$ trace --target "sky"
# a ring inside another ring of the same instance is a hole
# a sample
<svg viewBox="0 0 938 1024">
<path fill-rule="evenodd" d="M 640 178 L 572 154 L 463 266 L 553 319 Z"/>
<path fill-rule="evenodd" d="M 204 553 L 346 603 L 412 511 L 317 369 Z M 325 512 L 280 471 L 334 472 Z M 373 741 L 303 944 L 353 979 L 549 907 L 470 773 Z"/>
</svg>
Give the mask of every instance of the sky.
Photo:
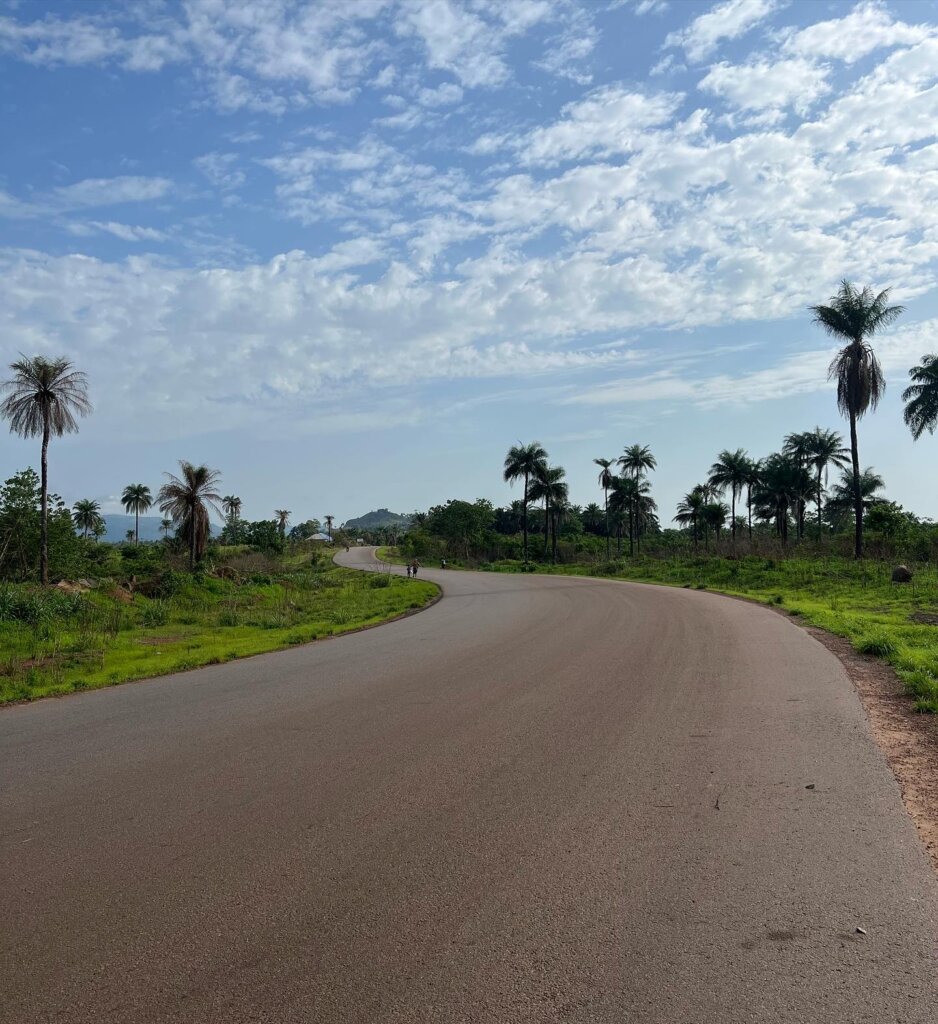
<svg viewBox="0 0 938 1024">
<path fill-rule="evenodd" d="M 630 443 L 650 444 L 659 462 L 652 481 L 664 525 L 724 447 L 768 455 L 790 432 L 842 424 L 826 374 L 833 344 L 811 321 L 808 305 L 829 300 L 841 279 L 886 288 L 907 312 L 876 344 L 889 383 L 885 400 L 860 426 L 860 458 L 886 478 L 888 496 L 920 515 L 938 518 L 938 438 L 913 441 L 902 421 L 901 393 L 909 368 L 938 346 L 938 3 L 756 0 L 356 0 L 322 3 L 220 0 L 52 3 L 0 1 L 0 354 L 4 366 L 21 354 L 64 355 L 88 374 L 94 411 L 77 434 L 52 442 L 49 482 L 69 502 L 94 497 L 111 513 L 128 482 L 158 486 L 181 458 L 216 468 L 251 520 L 288 507 L 295 521 L 331 513 L 339 522 L 381 506 L 405 512 L 454 498 L 505 503 L 518 496 L 500 477 L 509 446 L 537 439 L 567 472 L 573 502 L 601 501 L 594 457 L 614 458 Z M 38 443 L 0 432 L 0 479 L 38 461 Z"/>
</svg>

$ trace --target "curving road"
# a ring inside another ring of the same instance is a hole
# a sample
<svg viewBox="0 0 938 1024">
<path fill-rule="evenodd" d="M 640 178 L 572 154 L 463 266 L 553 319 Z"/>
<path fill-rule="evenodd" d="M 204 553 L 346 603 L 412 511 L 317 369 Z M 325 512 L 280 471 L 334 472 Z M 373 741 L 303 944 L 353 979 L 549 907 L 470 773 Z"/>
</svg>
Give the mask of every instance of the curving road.
<svg viewBox="0 0 938 1024">
<path fill-rule="evenodd" d="M 0 1019 L 5 1024 L 190 1022 L 304 1024 L 563 1022 L 573 1024 L 934 1023 L 938 998 L 938 885 L 850 683 L 838 662 L 806 633 L 768 610 L 703 593 L 583 579 L 425 572 L 445 586 L 445 600 L 418 615 L 356 635 L 176 676 L 7 709 L 0 716 Z M 371 551 L 356 550 L 347 563 L 373 568 Z"/>
</svg>

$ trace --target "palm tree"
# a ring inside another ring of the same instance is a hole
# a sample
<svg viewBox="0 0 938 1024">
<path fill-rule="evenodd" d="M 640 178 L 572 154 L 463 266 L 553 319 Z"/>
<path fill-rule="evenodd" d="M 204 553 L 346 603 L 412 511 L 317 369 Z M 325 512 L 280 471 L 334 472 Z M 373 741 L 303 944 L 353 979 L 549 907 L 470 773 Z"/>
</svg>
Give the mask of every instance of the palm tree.
<svg viewBox="0 0 938 1024">
<path fill-rule="evenodd" d="M 719 548 L 720 530 L 724 527 L 730 510 L 724 502 L 708 502 L 700 512 L 700 517 L 705 527 L 705 542 L 708 546 L 709 530 L 711 527 L 715 531 L 717 545 Z"/>
<path fill-rule="evenodd" d="M 608 516 L 608 508 L 604 509 L 599 506 L 595 502 L 591 502 L 584 507 L 580 514 L 583 526 L 586 531 L 592 533 L 597 534 L 606 527 Z M 608 558 L 608 529 L 607 531 L 607 560 Z"/>
<path fill-rule="evenodd" d="M 145 512 L 154 504 L 149 487 L 142 484 L 133 484 L 126 486 L 121 497 L 122 505 L 128 513 L 133 512 L 136 518 L 134 536 L 135 544 L 139 544 L 139 516 L 141 512 Z"/>
<path fill-rule="evenodd" d="M 568 498 L 568 485 L 564 482 L 565 470 L 561 467 L 551 467 L 542 462 L 538 467 L 529 490 L 529 496 L 532 501 L 543 500 L 545 516 L 545 536 L 544 553 L 546 557 L 549 547 L 552 552 L 552 560 L 556 561 L 556 526 L 551 509 L 566 502 Z"/>
<path fill-rule="evenodd" d="M 698 550 L 698 522 L 704 508 L 709 502 L 705 487 L 698 485 L 682 498 L 677 506 L 677 513 L 673 520 L 684 526 L 691 525 L 695 554 Z"/>
<path fill-rule="evenodd" d="M 793 432 L 786 436 L 783 443 L 782 453 L 793 460 L 803 468 L 807 468 L 811 462 L 811 432 Z M 797 531 L 799 538 L 803 537 L 807 503 L 807 499 L 799 499 L 797 503 L 796 514 Z"/>
<path fill-rule="evenodd" d="M 286 527 L 288 524 L 290 515 L 293 514 L 288 510 L 280 509 L 275 511 L 277 526 L 281 539 L 284 540 L 285 536 Z"/>
<path fill-rule="evenodd" d="M 810 490 L 811 484 L 807 470 L 794 459 L 779 452 L 764 459 L 759 488 L 759 499 L 774 508 L 777 533 L 781 536 L 783 544 L 788 543 L 788 519 L 789 509 L 793 506 L 797 509 L 800 498 Z"/>
<path fill-rule="evenodd" d="M 528 562 L 528 526 L 529 482 L 542 464 L 546 464 L 547 452 L 537 441 L 524 446 L 520 443 L 508 450 L 504 464 L 504 478 L 509 484 L 522 477 L 524 481 L 524 494 L 522 502 L 523 552 L 524 563 Z"/>
<path fill-rule="evenodd" d="M 324 518 L 327 528 L 327 532 L 330 542 L 332 541 L 332 530 L 334 519 L 334 515 L 325 515 Z"/>
<path fill-rule="evenodd" d="M 179 528 L 188 545 L 190 568 L 203 556 L 210 534 L 209 508 L 214 509 L 221 517 L 222 513 L 218 503 L 223 500 L 216 489 L 220 482 L 220 473 L 203 465 L 198 467 L 186 461 L 180 461 L 181 477 L 166 472 L 169 482 L 161 487 L 157 499 L 161 512 L 168 513 Z"/>
<path fill-rule="evenodd" d="M 752 501 L 753 489 L 758 487 L 761 482 L 761 477 L 763 465 L 762 460 L 754 459 L 749 459 L 745 471 L 745 485 L 747 489 L 747 506 L 748 534 L 750 545 L 752 541 Z"/>
<path fill-rule="evenodd" d="M 648 472 L 656 469 L 657 464 L 649 446 L 634 444 L 624 449 L 624 454 L 617 460 L 624 474 L 628 473 L 636 480 Z"/>
<path fill-rule="evenodd" d="M 90 533 L 94 533 L 98 524 L 103 524 L 103 518 L 100 512 L 100 504 L 96 501 L 89 499 L 83 499 L 76 502 L 73 508 L 72 518 L 76 528 L 82 530 L 82 535 L 86 540 Z"/>
<path fill-rule="evenodd" d="M 613 491 L 611 505 L 614 509 L 628 513 L 630 557 L 634 556 L 634 548 L 635 528 L 638 518 L 639 506 L 643 499 L 647 499 L 650 489 L 650 484 L 646 481 L 635 478 L 636 477 L 613 477 Z"/>
<path fill-rule="evenodd" d="M 741 492 L 743 487 L 747 485 L 751 463 L 747 453 L 742 449 L 737 449 L 734 453 L 724 449 L 718 456 L 716 462 L 712 465 L 708 482 L 712 485 L 719 488 L 722 493 L 728 486 L 731 491 L 731 516 L 733 549 L 735 553 L 736 541 L 736 505 L 737 497 Z"/>
<path fill-rule="evenodd" d="M 902 400 L 907 403 L 904 412 L 904 420 L 911 430 L 914 440 L 918 440 L 926 430 L 933 434 L 938 424 L 938 356 L 930 354 L 922 357 L 921 364 L 909 370 L 909 376 L 913 382 L 902 393 Z"/>
<path fill-rule="evenodd" d="M 608 497 L 609 490 L 612 485 L 613 475 L 610 470 L 616 460 L 610 460 L 602 458 L 594 458 L 593 463 L 601 467 L 598 482 L 604 492 L 605 525 L 606 537 L 606 557 L 608 562 L 610 555 L 609 507 Z"/>
<path fill-rule="evenodd" d="M 72 363 L 66 358 L 48 359 L 44 356 L 22 357 L 9 367 L 15 373 L 11 379 L 0 383 L 0 389 L 9 392 L 0 405 L 0 416 L 9 421 L 11 431 L 23 437 L 41 436 L 41 514 L 40 537 L 40 578 L 43 585 L 48 585 L 48 446 L 51 437 L 78 431 L 76 416 L 85 416 L 93 410 L 87 395 L 87 379 L 85 373 L 72 369 Z"/>
<path fill-rule="evenodd" d="M 829 365 L 829 378 L 837 381 L 837 405 L 841 414 L 849 418 L 853 480 L 858 486 L 860 474 L 857 434 L 857 422 L 869 409 L 875 409 L 885 389 L 885 380 L 879 363 L 868 340 L 897 319 L 905 309 L 899 305 L 888 306 L 889 288 L 875 294 L 869 285 L 860 291 L 844 279 L 838 292 L 829 300 L 830 304 L 808 307 L 814 315 L 814 321 L 830 335 L 848 341 Z M 863 556 L 863 513 L 862 498 L 858 489 L 854 495 L 855 537 L 855 558 Z"/>
<path fill-rule="evenodd" d="M 842 437 L 838 432 L 816 426 L 813 430 L 803 434 L 808 462 L 813 466 L 815 473 L 815 498 L 817 506 L 818 539 L 819 544 L 822 536 L 822 476 L 826 480 L 829 469 L 832 466 L 842 469 L 846 466 L 849 452 L 843 445 Z"/>
<path fill-rule="evenodd" d="M 232 495 L 227 495 L 222 498 L 221 502 L 223 510 L 227 519 L 232 525 L 239 518 L 242 502 L 239 497 Z"/>
<path fill-rule="evenodd" d="M 884 479 L 871 468 L 867 467 L 860 475 L 859 480 L 855 481 L 852 469 L 843 470 L 841 481 L 833 487 L 827 507 L 830 516 L 836 517 L 847 512 L 854 503 L 858 491 L 860 495 L 862 508 L 865 512 L 875 503 L 882 500 L 877 493 L 885 488 Z"/>
<path fill-rule="evenodd" d="M 163 534 L 165 540 L 173 526 L 172 520 L 168 518 L 162 518 L 160 525 L 160 530 Z"/>
</svg>

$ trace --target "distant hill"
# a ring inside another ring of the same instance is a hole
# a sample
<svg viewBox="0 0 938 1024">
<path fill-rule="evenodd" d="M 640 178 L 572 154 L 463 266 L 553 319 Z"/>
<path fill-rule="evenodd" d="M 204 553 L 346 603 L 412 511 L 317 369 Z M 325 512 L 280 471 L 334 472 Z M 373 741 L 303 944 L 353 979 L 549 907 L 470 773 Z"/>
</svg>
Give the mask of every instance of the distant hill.
<svg viewBox="0 0 938 1024">
<path fill-rule="evenodd" d="M 135 516 L 126 514 L 105 514 L 103 518 L 107 529 L 105 535 L 101 538 L 104 542 L 115 543 L 126 541 L 127 530 L 133 530 L 135 525 Z M 139 523 L 139 533 L 140 541 L 159 541 L 164 537 L 159 528 L 163 517 L 141 516 Z M 212 534 L 217 536 L 221 529 L 216 523 L 212 523 Z"/>
<path fill-rule="evenodd" d="M 380 509 L 368 513 L 363 516 L 346 521 L 343 525 L 343 529 L 352 531 L 356 530 L 371 530 L 391 526 L 406 528 L 410 525 L 410 516 L 393 513 L 386 509 Z"/>
</svg>

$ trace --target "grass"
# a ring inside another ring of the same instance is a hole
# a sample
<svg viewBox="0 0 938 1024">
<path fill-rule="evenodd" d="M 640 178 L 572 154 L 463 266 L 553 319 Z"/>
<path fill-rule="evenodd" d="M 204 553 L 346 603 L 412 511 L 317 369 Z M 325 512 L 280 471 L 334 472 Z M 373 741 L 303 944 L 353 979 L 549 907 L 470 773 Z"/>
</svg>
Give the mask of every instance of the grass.
<svg viewBox="0 0 938 1024">
<path fill-rule="evenodd" d="M 147 588 L 150 594 L 130 594 L 107 583 L 80 595 L 23 586 L 0 585 L 0 704 L 107 686 L 285 648 L 385 621 L 409 610 L 424 607 L 439 590 L 429 582 L 331 567 L 316 569 L 285 564 L 279 573 L 247 575 L 231 570 L 223 577 L 166 573 Z"/>
<path fill-rule="evenodd" d="M 622 560 L 595 565 L 542 566 L 537 571 L 600 576 L 720 592 L 756 600 L 786 610 L 804 624 L 815 626 L 849 639 L 858 652 L 881 658 L 894 668 L 919 712 L 938 713 L 938 568 L 929 564 L 909 565 L 915 575 L 911 584 L 891 583 L 891 564 L 830 557 L 774 560 L 749 556 L 738 559 L 715 557 Z"/>
</svg>

